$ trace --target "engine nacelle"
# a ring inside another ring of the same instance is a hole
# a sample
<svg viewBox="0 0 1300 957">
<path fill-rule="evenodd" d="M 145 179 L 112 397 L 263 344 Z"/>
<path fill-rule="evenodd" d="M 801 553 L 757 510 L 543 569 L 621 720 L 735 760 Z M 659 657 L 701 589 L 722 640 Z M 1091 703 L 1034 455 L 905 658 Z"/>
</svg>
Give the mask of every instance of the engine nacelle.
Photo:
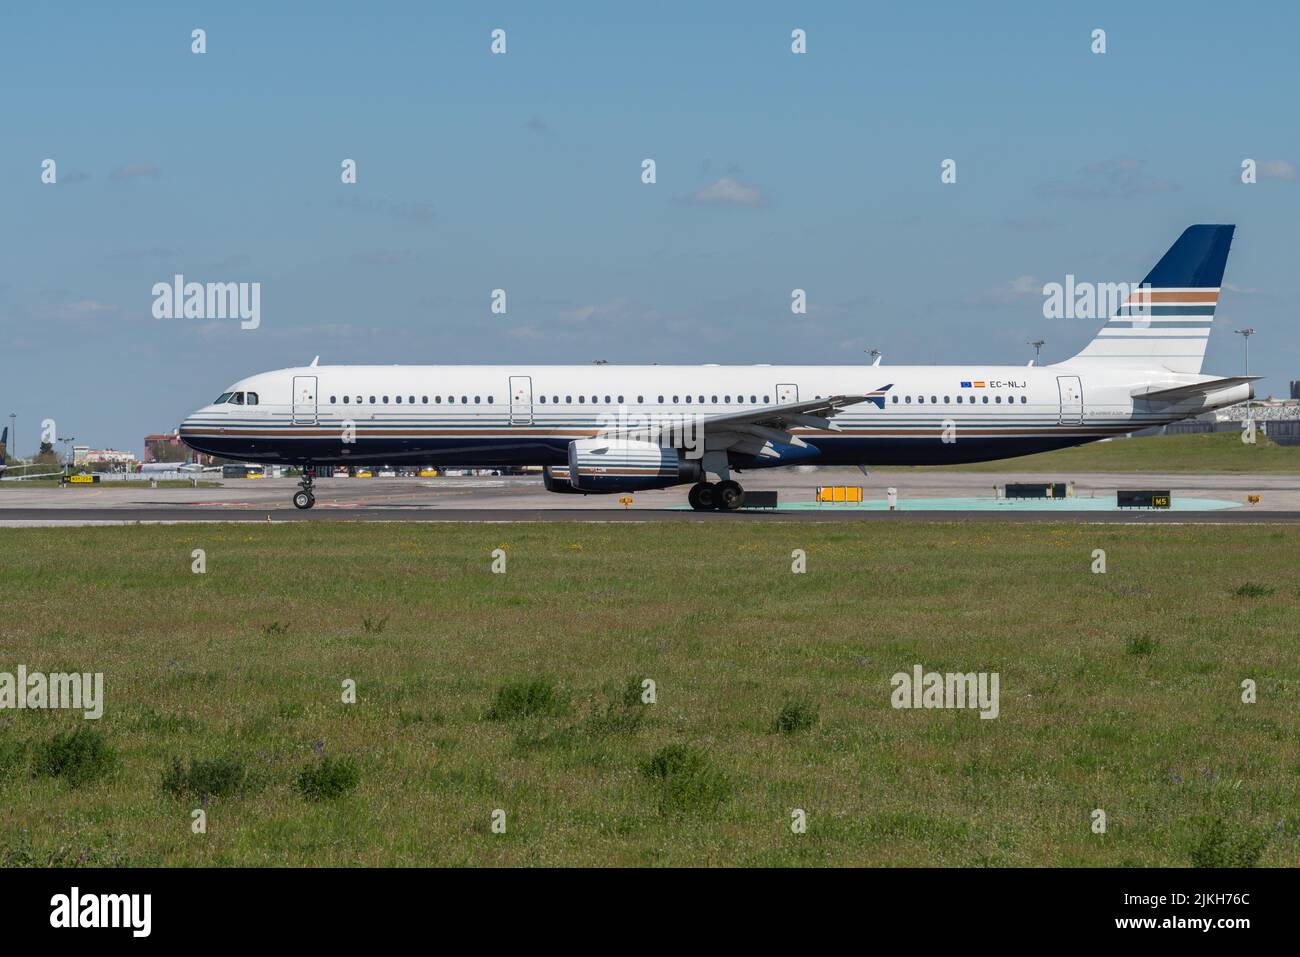
<svg viewBox="0 0 1300 957">
<path fill-rule="evenodd" d="M 575 440 L 569 446 L 569 482 L 574 489 L 583 492 L 605 492 L 632 491 L 661 488 L 704 479 L 700 461 L 683 459 L 676 449 L 661 447 L 658 443 L 623 439 L 597 438 Z"/>
<path fill-rule="evenodd" d="M 550 492 L 563 493 L 582 494 L 578 489 L 574 488 L 569 478 L 569 468 L 565 466 L 543 466 L 543 480 L 545 489 Z"/>
</svg>

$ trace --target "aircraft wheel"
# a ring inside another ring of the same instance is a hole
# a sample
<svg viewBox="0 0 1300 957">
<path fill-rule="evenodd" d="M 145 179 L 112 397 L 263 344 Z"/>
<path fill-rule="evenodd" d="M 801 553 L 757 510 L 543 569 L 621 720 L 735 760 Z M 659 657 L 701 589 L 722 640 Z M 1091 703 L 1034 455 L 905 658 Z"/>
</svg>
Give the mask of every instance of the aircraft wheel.
<svg viewBox="0 0 1300 957">
<path fill-rule="evenodd" d="M 744 489 L 737 482 L 728 480 L 717 484 L 715 497 L 716 509 L 723 511 L 737 511 L 743 507 L 745 499 Z"/>
<path fill-rule="evenodd" d="M 312 508 L 314 504 L 314 496 L 305 491 L 298 491 L 293 498 L 293 503 L 297 509 L 303 510 Z"/>
<path fill-rule="evenodd" d="M 688 497 L 689 504 L 694 510 L 701 511 L 713 510 L 716 506 L 716 486 L 705 481 L 694 485 L 690 491 Z"/>
</svg>

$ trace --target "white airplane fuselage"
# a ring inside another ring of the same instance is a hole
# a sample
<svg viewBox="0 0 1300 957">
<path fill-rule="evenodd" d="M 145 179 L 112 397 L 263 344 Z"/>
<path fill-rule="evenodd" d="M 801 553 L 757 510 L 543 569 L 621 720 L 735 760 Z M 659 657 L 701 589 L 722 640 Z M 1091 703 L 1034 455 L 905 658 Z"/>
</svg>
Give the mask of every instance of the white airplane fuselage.
<svg viewBox="0 0 1300 957">
<path fill-rule="evenodd" d="M 1116 303 L 1095 338 L 1076 356 L 1050 366 L 720 366 L 317 366 L 280 370 L 246 378 L 182 423 L 180 437 L 198 451 L 254 462 L 327 465 L 391 463 L 485 466 L 544 466 L 548 490 L 606 492 L 658 488 L 693 481 L 693 507 L 742 508 L 745 494 L 730 472 L 795 464 L 854 465 L 935 465 L 995 460 L 1067 447 L 1168 423 L 1250 398 L 1251 377 L 1218 378 L 1200 374 L 1235 227 L 1202 223 L 1187 228 L 1148 274 Z M 294 503 L 308 509 L 314 500 L 309 472 Z"/>
<path fill-rule="evenodd" d="M 1172 402 L 1134 399 L 1134 390 L 1209 381 L 1214 377 L 1129 368 L 1106 369 L 1056 366 L 319 366 L 285 369 L 251 376 L 230 386 L 229 393 L 257 396 L 257 404 L 222 402 L 196 411 L 181 426 L 181 438 L 198 451 L 255 462 L 331 465 L 393 463 L 464 465 L 559 465 L 567 462 L 569 443 L 623 427 L 701 418 L 839 395 L 860 395 L 883 389 L 881 397 L 846 407 L 833 421 L 834 429 L 796 428 L 791 430 L 816 450 L 795 459 L 742 457 L 733 467 L 748 468 L 793 464 L 916 465 L 976 462 L 1062 448 L 1171 422 L 1249 398 L 1249 383 Z"/>
</svg>

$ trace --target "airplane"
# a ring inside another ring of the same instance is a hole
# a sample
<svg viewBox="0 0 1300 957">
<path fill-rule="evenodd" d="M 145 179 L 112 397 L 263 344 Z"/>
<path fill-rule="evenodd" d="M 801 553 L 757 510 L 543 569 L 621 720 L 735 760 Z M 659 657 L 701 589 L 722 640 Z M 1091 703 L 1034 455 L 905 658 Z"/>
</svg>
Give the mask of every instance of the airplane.
<svg viewBox="0 0 1300 957">
<path fill-rule="evenodd" d="M 138 474 L 163 473 L 175 472 L 182 473 L 205 472 L 221 471 L 221 466 L 204 466 L 198 463 L 179 463 L 149 462 L 142 464 Z"/>
<path fill-rule="evenodd" d="M 0 432 L 0 481 L 19 481 L 26 479 L 44 478 L 63 474 L 60 472 L 53 472 L 34 474 L 5 476 L 10 467 L 7 463 L 7 457 L 8 427 L 4 427 Z M 30 465 L 16 465 L 12 467 L 17 470 L 31 468 L 39 466 L 28 464 Z"/>
<path fill-rule="evenodd" d="M 542 465 L 545 488 L 558 493 L 616 493 L 691 484 L 689 503 L 698 510 L 734 511 L 744 506 L 744 490 L 732 473 L 791 465 L 935 465 L 994 460 L 1064 448 L 1165 424 L 1252 398 L 1255 376 L 1213 376 L 1200 373 L 1234 230 L 1233 225 L 1195 225 L 1188 227 L 1079 354 L 1052 365 L 848 366 L 724 366 L 596 365 L 572 366 L 319 366 L 319 356 L 308 366 L 282 369 L 241 379 L 183 421 L 178 434 L 196 451 L 252 462 L 331 466 L 380 461 L 484 467 Z M 305 468 L 293 505 L 306 510 L 315 503 L 311 469 Z"/>
</svg>

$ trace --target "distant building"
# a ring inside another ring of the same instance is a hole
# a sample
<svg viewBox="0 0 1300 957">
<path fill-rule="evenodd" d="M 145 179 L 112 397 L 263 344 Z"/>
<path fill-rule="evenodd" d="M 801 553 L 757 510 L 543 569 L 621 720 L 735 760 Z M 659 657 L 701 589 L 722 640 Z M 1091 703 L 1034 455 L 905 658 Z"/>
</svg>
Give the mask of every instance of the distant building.
<svg viewBox="0 0 1300 957">
<path fill-rule="evenodd" d="M 1290 380 L 1290 398 L 1294 400 L 1300 400 L 1300 380 Z"/>
<path fill-rule="evenodd" d="M 138 460 L 133 452 L 110 449 L 96 450 L 83 446 L 75 446 L 74 451 L 74 466 L 123 466 L 129 469 L 135 465 Z"/>
<path fill-rule="evenodd" d="M 158 461 L 155 455 L 155 445 L 161 445 L 175 447 L 179 447 L 185 450 L 187 456 L 181 461 L 198 461 L 197 455 L 183 445 L 177 433 L 150 434 L 144 437 L 143 463 L 149 463 Z"/>
</svg>

